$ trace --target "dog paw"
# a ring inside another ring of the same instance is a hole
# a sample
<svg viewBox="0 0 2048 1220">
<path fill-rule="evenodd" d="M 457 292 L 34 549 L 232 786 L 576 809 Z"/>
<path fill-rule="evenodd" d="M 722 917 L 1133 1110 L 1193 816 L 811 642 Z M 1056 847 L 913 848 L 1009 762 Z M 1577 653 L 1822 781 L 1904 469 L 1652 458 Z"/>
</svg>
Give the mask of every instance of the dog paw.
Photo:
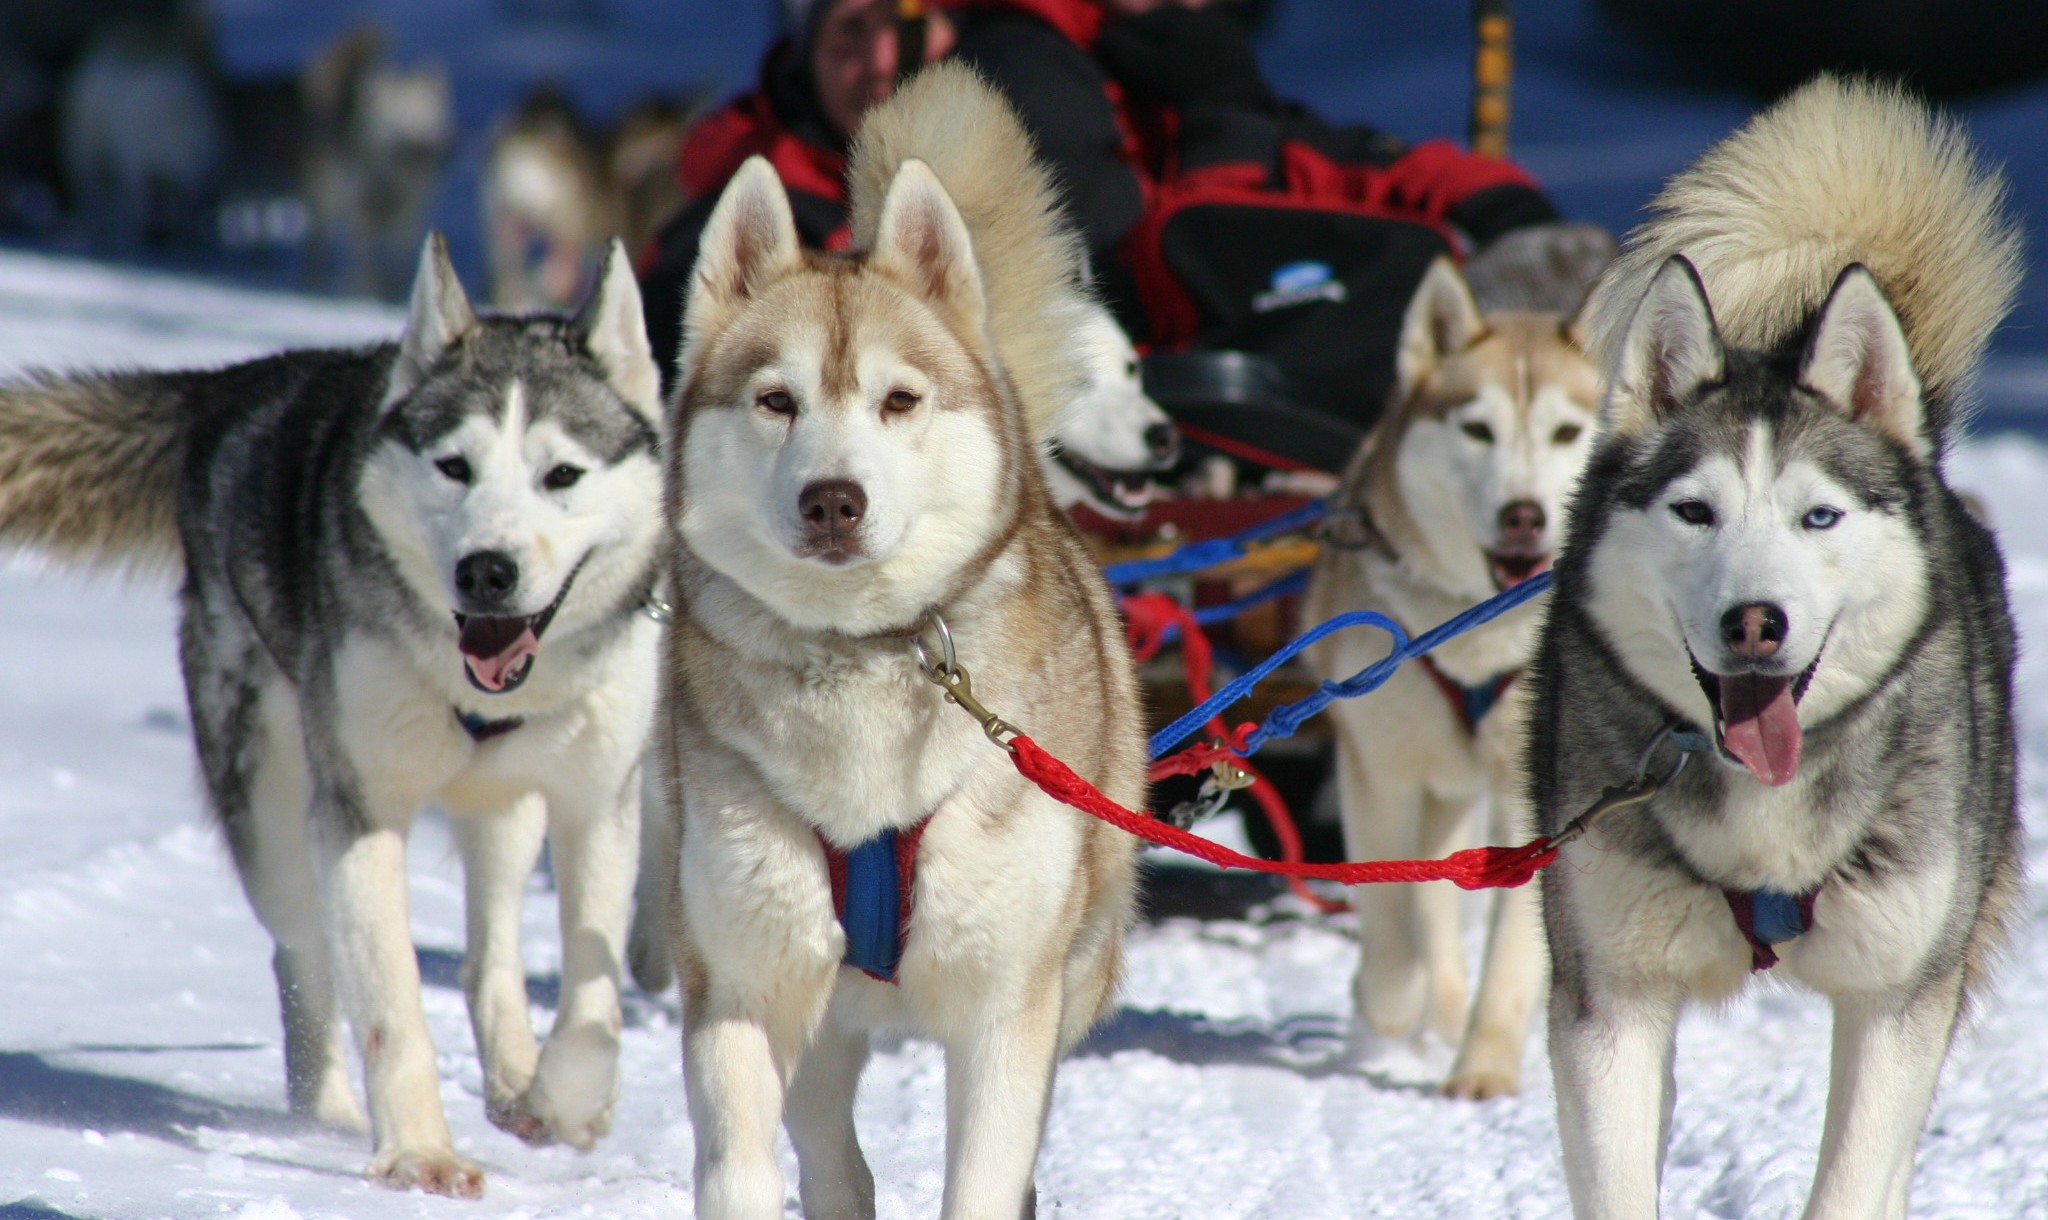
<svg viewBox="0 0 2048 1220">
<path fill-rule="evenodd" d="M 1515 1074 L 1496 1071 L 1455 1072 L 1445 1080 L 1441 1087 L 1442 1094 L 1453 1099 L 1472 1101 L 1485 1101 L 1500 1097 L 1513 1095 L 1519 1091 L 1519 1081 Z"/>
<path fill-rule="evenodd" d="M 305 1095 L 290 1097 L 290 1109 L 293 1114 L 323 1125 L 357 1133 L 368 1133 L 368 1121 L 345 1076 L 337 1083 L 323 1081 L 319 1087 Z"/>
<path fill-rule="evenodd" d="M 1518 1093 L 1521 1058 L 1521 1040 L 1475 1032 L 1461 1050 L 1441 1088 L 1445 1096 L 1462 1100 L 1483 1101 Z"/>
<path fill-rule="evenodd" d="M 447 1149 L 434 1150 L 401 1150 L 380 1155 L 369 1167 L 369 1177 L 379 1185 L 396 1190 L 416 1189 L 432 1194 L 469 1199 L 480 1199 L 484 1192 L 484 1173 L 479 1166 Z"/>
<path fill-rule="evenodd" d="M 493 1123 L 531 1144 L 563 1142 L 585 1152 L 611 1130 L 612 1112 L 617 1093 L 618 1038 L 593 1026 L 557 1032 L 547 1043 L 530 1087 L 501 1113 L 491 1113 Z"/>
</svg>

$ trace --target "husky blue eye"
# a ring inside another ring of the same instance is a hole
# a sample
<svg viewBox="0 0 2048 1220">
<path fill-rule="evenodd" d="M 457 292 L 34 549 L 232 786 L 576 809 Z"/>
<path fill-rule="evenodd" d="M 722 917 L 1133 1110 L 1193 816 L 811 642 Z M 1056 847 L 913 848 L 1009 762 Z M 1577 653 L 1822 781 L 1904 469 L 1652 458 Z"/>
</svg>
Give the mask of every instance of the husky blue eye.
<svg viewBox="0 0 2048 1220">
<path fill-rule="evenodd" d="M 1712 508 L 1703 501 L 1695 500 L 1684 500 L 1674 503 L 1671 507 L 1673 513 L 1686 523 L 1697 526 L 1708 526 L 1714 523 L 1715 517 Z"/>
<path fill-rule="evenodd" d="M 580 478 L 584 472 L 582 469 L 568 464 L 560 464 L 547 472 L 543 480 L 544 486 L 549 490 L 561 490 L 573 486 Z"/>
<path fill-rule="evenodd" d="M 442 459 L 435 462 L 436 469 L 446 477 L 455 482 L 466 485 L 471 481 L 472 473 L 469 463 L 463 457 L 455 456 Z"/>
<path fill-rule="evenodd" d="M 1817 506 L 1807 512 L 1802 521 L 1805 528 L 1816 530 L 1829 529 L 1839 522 L 1844 515 L 1842 511 L 1828 506 Z"/>
</svg>

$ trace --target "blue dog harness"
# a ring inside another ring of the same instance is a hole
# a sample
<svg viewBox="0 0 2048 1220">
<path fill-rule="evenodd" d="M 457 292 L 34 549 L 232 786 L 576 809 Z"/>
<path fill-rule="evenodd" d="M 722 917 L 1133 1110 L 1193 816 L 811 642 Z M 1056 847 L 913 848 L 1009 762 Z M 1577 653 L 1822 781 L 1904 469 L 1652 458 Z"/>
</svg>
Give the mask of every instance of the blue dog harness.
<svg viewBox="0 0 2048 1220">
<path fill-rule="evenodd" d="M 477 713 L 464 711 L 458 708 L 454 711 L 458 722 L 468 735 L 479 744 L 511 732 L 522 726 L 524 718 L 514 717 L 492 721 Z"/>
<path fill-rule="evenodd" d="M 1492 709 L 1506 690 L 1520 675 L 1521 670 L 1511 670 L 1473 686 L 1463 685 L 1445 673 L 1428 654 L 1418 658 L 1422 667 L 1451 705 L 1468 735 L 1476 733 L 1478 725 Z"/>
<path fill-rule="evenodd" d="M 847 936 L 843 961 L 878 980 L 893 983 L 908 934 L 917 852 L 929 815 L 909 827 L 888 830 L 849 849 L 840 849 L 820 834 L 819 839 L 826 856 L 835 913 Z"/>
<path fill-rule="evenodd" d="M 1780 961 L 1772 946 L 1792 940 L 1812 927 L 1814 903 L 1820 888 L 1815 888 L 1796 895 L 1773 890 L 1741 891 L 1725 888 L 1723 892 L 1739 929 L 1752 948 L 1752 972 L 1768 970 Z"/>
</svg>

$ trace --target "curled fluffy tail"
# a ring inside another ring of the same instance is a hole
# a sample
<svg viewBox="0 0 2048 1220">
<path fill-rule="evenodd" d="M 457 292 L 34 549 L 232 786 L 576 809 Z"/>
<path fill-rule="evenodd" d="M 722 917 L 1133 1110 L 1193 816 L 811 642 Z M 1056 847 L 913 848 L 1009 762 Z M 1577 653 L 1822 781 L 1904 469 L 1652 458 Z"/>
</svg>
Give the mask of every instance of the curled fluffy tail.
<svg viewBox="0 0 2048 1220">
<path fill-rule="evenodd" d="M 1595 291 L 1594 348 L 1612 358 L 1636 306 L 1658 269 L 1672 254 L 1683 254 L 1698 269 L 1725 339 L 1736 347 L 1775 350 L 1803 329 L 1846 265 L 1861 262 L 1876 276 L 1900 318 L 1937 425 L 1964 390 L 1996 324 L 2009 308 L 2020 277 L 2020 235 L 2006 211 L 2003 178 L 1981 166 L 1957 124 L 1934 114 L 1895 85 L 1822 75 L 1757 116 L 1668 183 Z"/>
<path fill-rule="evenodd" d="M 941 63 L 924 69 L 899 92 L 864 118 L 848 171 L 855 247 L 873 247 L 884 199 L 899 166 L 913 158 L 928 164 L 967 224 L 988 297 L 990 336 L 1035 433 L 1043 435 L 1086 378 L 1071 338 L 1084 315 L 1086 292 L 1080 280 L 1085 255 L 1080 239 L 1064 218 L 1050 173 L 1033 158 L 1031 141 L 1009 105 L 994 88 L 964 65 Z"/>
<path fill-rule="evenodd" d="M 178 488 L 188 443 L 190 411 L 172 384 L 148 374 L 93 374 L 74 377 L 39 373 L 0 388 L 0 546 L 33 546 L 69 560 L 142 568 L 175 565 L 183 556 L 176 515 Z"/>
</svg>

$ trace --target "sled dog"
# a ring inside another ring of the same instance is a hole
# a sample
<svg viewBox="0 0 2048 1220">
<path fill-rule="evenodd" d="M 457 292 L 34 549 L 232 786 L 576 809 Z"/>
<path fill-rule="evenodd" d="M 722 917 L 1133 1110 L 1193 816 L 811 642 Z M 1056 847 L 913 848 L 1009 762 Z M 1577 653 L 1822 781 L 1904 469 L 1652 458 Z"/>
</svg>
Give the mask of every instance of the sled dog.
<svg viewBox="0 0 2048 1220">
<path fill-rule="evenodd" d="M 1611 372 L 1600 437 L 1573 505 L 1531 684 L 1530 793 L 1541 831 L 1555 835 L 1611 787 L 1669 779 L 1649 800 L 1598 824 L 1542 876 L 1552 968 L 1549 1027 L 1568 1186 L 1579 1217 L 1652 1216 L 1673 1106 L 1673 1028 L 1687 1001 L 1727 999 L 1762 969 L 1826 994 L 1835 1009 L 1830 1093 L 1807 1217 L 1904 1217 L 1915 1145 L 1947 1050 L 2021 903 L 2011 695 L 2015 641 L 1997 544 L 1944 483 L 1942 465 L 1970 374 L 2017 283 L 2018 240 L 1995 176 L 1978 168 L 1962 134 L 1889 86 L 1821 77 L 1753 120 L 1668 184 L 1595 294 L 1594 342 Z"/>
<path fill-rule="evenodd" d="M 1107 308 L 1091 302 L 1081 318 L 1075 341 L 1086 379 L 1055 423 L 1045 461 L 1046 479 L 1056 502 L 1068 510 L 1081 505 L 1114 520 L 1136 519 L 1158 491 L 1152 477 L 1173 466 L 1180 456 L 1178 434 L 1167 414 L 1145 393 L 1139 373 L 1138 354 Z"/>
<path fill-rule="evenodd" d="M 451 85 L 444 67 L 434 63 L 403 67 L 386 57 L 384 36 L 376 26 L 360 26 L 335 39 L 301 74 L 300 89 L 305 125 L 299 181 L 311 221 L 304 252 L 304 276 L 312 285 L 385 296 L 402 288 L 405 259 L 424 232 L 443 169 L 456 141 L 456 122 Z M 332 260 L 338 248 L 342 256 L 340 277 L 333 276 Z"/>
<path fill-rule="evenodd" d="M 640 250 L 685 203 L 673 167 L 697 104 L 652 96 L 635 103 L 610 129 L 593 129 L 559 87 L 543 86 L 529 94 L 494 132 L 483 168 L 482 211 L 490 259 L 492 301 L 497 308 L 511 310 L 558 307 L 575 300 L 584 285 L 587 266 L 601 258 L 607 242 L 617 234 L 630 252 Z"/>
<path fill-rule="evenodd" d="M 1179 436 L 1165 412 L 1145 394 L 1138 373 L 1136 353 L 1107 308 L 1089 300 L 1080 311 L 1075 344 L 1082 379 L 1053 424 L 1054 430 L 1041 455 L 1041 466 L 1054 503 L 1069 511 L 1081 504 L 1111 519 L 1136 519 L 1157 492 L 1151 476 L 1172 466 L 1179 455 Z M 675 848 L 670 820 L 651 816 L 643 822 L 641 863 L 627 957 L 635 981 L 648 992 L 662 992 L 674 982 L 664 909 Z"/>
<path fill-rule="evenodd" d="M 1328 543 L 1313 573 L 1304 614 L 1312 622 L 1357 609 L 1377 610 L 1416 633 L 1549 568 L 1567 499 L 1590 449 L 1599 398 L 1598 372 L 1583 353 L 1573 320 L 1557 312 L 1480 311 L 1458 270 L 1442 259 L 1424 276 L 1404 319 L 1393 404 L 1352 460 L 1334 497 Z M 1371 697 L 1333 704 L 1346 854 L 1355 859 L 1432 858 L 1466 844 L 1482 802 L 1491 806 L 1491 843 L 1518 843 L 1530 837 L 1519 754 L 1529 705 L 1524 671 L 1533 650 L 1541 604 L 1528 604 L 1456 638 L 1395 674 Z M 1475 1004 L 1468 1018 L 1459 892 L 1448 884 L 1367 886 L 1356 893 L 1362 953 L 1353 992 L 1358 1035 L 1401 1038 L 1427 1028 L 1459 1051 L 1443 1087 L 1451 1095 L 1481 1100 L 1517 1090 L 1529 1015 L 1542 993 L 1544 968 L 1535 896 L 1524 888 L 1499 894 Z M 1318 644 L 1311 661 L 1325 678 L 1347 678 L 1389 654 L 1385 633 L 1352 629 Z"/>
<path fill-rule="evenodd" d="M 935 1037 L 947 1049 L 945 1217 L 1026 1215 L 1056 1060 L 1111 1002 L 1134 900 L 1134 840 L 1041 794 L 926 675 L 955 654 L 976 696 L 1122 803 L 1143 799 L 1146 767 L 1134 673 L 1110 596 L 1087 552 L 1050 498 L 1038 462 L 1043 435 L 1082 377 L 1075 360 L 1079 254 L 1015 115 L 967 69 L 932 66 L 866 119 L 851 164 L 856 256 L 802 252 L 783 188 L 764 160 L 746 163 L 709 220 L 690 289 L 668 484 L 678 616 L 664 647 L 664 776 L 680 824 L 675 933 L 698 1215 L 709 1220 L 784 1214 L 774 1126 L 783 1119 L 797 1148 L 802 1205 L 809 1216 L 873 1215 L 873 1181 L 856 1141 L 851 1108 L 871 1029 L 890 1025 Z M 855 887 L 878 869 L 887 885 Z"/>
<path fill-rule="evenodd" d="M 204 782 L 256 914 L 273 938 L 292 1111 L 358 1129 L 365 1121 L 348 1076 L 342 1016 L 363 1056 L 376 1181 L 465 1196 L 482 1191 L 481 1169 L 451 1148 L 407 920 L 405 842 L 416 811 L 432 800 L 450 811 L 467 874 L 469 929 L 463 973 L 492 1122 L 530 1141 L 588 1145 L 608 1129 L 616 1084 L 620 962 L 638 833 L 640 765 L 652 719 L 657 626 L 639 611 L 659 566 L 662 411 L 636 284 L 618 248 L 592 300 L 575 319 L 475 317 L 436 234 L 425 245 L 402 341 L 358 350 L 292 351 L 214 371 L 46 375 L 0 387 L 0 539 L 87 560 L 166 561 L 183 570 L 181 657 Z M 518 945 L 522 893 L 545 836 L 552 847 L 563 929 L 562 1002 L 552 1035 L 536 1054 Z"/>
</svg>

